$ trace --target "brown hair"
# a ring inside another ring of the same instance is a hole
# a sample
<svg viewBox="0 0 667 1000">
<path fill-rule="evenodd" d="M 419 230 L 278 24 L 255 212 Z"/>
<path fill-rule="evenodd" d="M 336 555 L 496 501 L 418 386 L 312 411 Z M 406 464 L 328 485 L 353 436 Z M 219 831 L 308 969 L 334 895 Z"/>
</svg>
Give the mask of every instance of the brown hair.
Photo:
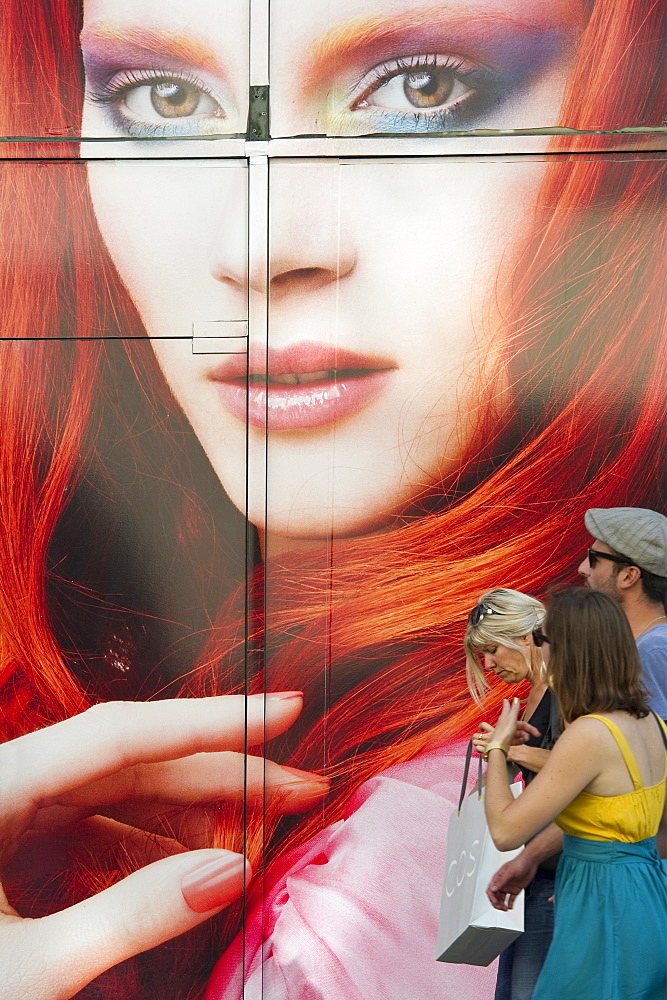
<svg viewBox="0 0 667 1000">
<path fill-rule="evenodd" d="M 639 719 L 648 715 L 647 693 L 642 685 L 640 660 L 627 618 L 617 600 L 602 592 L 584 588 L 571 588 L 552 595 L 544 625 L 550 644 L 549 669 L 552 687 L 559 703 L 564 722 L 570 722 L 587 713 L 625 710 Z"/>
</svg>

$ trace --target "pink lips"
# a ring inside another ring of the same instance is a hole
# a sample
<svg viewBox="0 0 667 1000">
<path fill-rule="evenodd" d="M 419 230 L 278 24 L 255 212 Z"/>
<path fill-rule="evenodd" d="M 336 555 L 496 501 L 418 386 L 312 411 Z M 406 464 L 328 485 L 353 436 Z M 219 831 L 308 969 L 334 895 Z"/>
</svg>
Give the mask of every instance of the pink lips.
<svg viewBox="0 0 667 1000">
<path fill-rule="evenodd" d="M 232 414 L 256 427 L 277 431 L 305 429 L 320 427 L 362 408 L 382 392 L 396 365 L 385 359 L 365 356 L 327 345 L 304 341 L 280 349 L 270 348 L 268 353 L 261 347 L 251 346 L 247 368 L 245 355 L 231 355 L 208 376 L 215 382 L 224 407 Z"/>
</svg>

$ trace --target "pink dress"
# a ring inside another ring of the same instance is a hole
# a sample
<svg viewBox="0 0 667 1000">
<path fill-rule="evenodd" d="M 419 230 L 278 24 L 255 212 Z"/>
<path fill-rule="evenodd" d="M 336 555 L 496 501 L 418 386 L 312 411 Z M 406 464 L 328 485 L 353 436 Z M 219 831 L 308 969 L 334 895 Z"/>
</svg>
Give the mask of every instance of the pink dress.
<svg viewBox="0 0 667 1000">
<path fill-rule="evenodd" d="M 495 985 L 496 963 L 486 968 L 442 964 L 435 961 L 437 923 L 444 866 L 447 819 L 459 796 L 463 759 L 460 746 L 436 749 L 414 760 L 394 767 L 364 783 L 350 800 L 346 816 L 288 854 L 265 880 L 263 900 L 260 886 L 249 896 L 245 941 L 240 933 L 215 968 L 204 1000 L 400 1000 L 492 1000 Z"/>
</svg>

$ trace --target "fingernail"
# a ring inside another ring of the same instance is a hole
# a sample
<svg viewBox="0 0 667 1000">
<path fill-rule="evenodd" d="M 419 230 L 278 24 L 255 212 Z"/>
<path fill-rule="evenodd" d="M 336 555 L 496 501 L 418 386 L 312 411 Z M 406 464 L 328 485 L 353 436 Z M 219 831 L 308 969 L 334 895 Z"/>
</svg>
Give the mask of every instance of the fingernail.
<svg viewBox="0 0 667 1000">
<path fill-rule="evenodd" d="M 218 857 L 197 866 L 182 877 L 181 889 L 184 900 L 193 912 L 202 913 L 226 904 L 239 895 L 251 873 L 250 865 L 240 855 L 229 852 L 222 857 Z"/>
<path fill-rule="evenodd" d="M 303 691 L 288 691 L 286 692 L 267 693 L 265 697 L 267 701 L 286 701 L 298 698 L 303 698 Z"/>
</svg>

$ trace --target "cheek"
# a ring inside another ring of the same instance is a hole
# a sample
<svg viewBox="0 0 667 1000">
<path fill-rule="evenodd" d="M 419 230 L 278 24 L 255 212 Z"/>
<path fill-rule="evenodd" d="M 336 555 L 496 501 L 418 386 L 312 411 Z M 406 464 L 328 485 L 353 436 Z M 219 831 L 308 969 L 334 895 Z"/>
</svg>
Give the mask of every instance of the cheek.
<svg viewBox="0 0 667 1000">
<path fill-rule="evenodd" d="M 222 288 L 213 276 L 217 254 L 224 251 L 235 259 L 244 260 L 247 240 L 246 209 L 246 171 L 244 167 L 211 161 L 143 162 L 90 163 L 89 184 L 93 204 L 102 235 L 122 279 L 133 299 L 151 336 L 192 336 L 192 323 L 199 321 L 241 318 L 238 299 L 246 299 L 245 286 Z"/>
<path fill-rule="evenodd" d="M 428 355 L 431 371 L 433 361 L 449 365 L 473 343 L 488 342 L 502 321 L 501 293 L 526 241 L 532 218 L 535 199 L 545 168 L 543 163 L 510 163 L 494 162 L 458 163 L 437 161 L 432 163 L 419 162 L 372 172 L 361 196 L 350 199 L 355 208 L 354 223 L 360 248 L 359 269 L 366 277 L 364 286 L 378 290 L 366 300 L 374 311 L 380 310 L 388 331 L 399 331 L 410 354 Z"/>
</svg>

